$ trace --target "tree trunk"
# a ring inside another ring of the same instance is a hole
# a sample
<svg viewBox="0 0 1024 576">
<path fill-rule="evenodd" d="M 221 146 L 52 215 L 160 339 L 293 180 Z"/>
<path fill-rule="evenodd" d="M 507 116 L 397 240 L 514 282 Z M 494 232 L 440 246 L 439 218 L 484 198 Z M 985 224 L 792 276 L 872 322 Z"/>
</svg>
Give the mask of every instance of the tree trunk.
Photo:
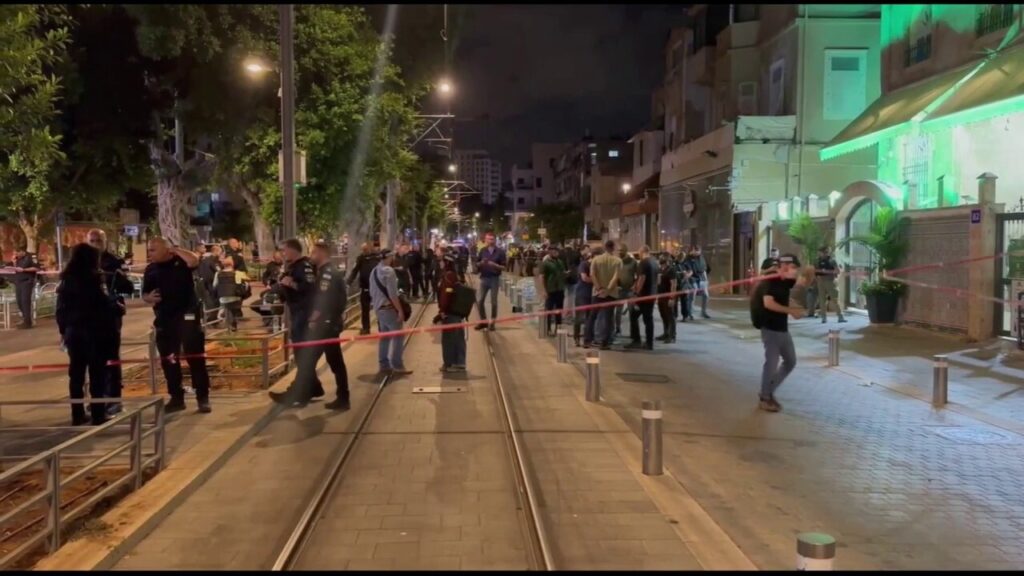
<svg viewBox="0 0 1024 576">
<path fill-rule="evenodd" d="M 26 246 L 27 252 L 37 255 L 39 227 L 38 217 L 29 218 L 24 215 L 19 215 L 18 220 L 18 225 L 26 239 Z"/>
<path fill-rule="evenodd" d="M 254 192 L 244 185 L 239 185 L 239 190 L 243 199 L 249 208 L 252 218 L 255 238 L 257 243 L 260 259 L 265 261 L 271 259 L 276 245 L 274 239 L 273 231 L 270 225 L 262 215 L 262 204 L 258 196 Z"/>
</svg>

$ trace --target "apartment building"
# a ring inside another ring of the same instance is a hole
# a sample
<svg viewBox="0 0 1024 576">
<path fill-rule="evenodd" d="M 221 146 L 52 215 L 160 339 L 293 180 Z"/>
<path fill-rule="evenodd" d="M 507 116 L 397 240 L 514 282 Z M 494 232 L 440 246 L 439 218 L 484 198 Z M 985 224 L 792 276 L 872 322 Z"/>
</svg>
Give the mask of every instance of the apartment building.
<svg viewBox="0 0 1024 576">
<path fill-rule="evenodd" d="M 485 150 L 456 150 L 454 154 L 454 162 L 457 168 L 457 177 L 481 194 L 481 202 L 486 205 L 492 205 L 496 202 L 501 191 L 502 176 L 501 169 L 501 163 L 491 158 Z"/>
</svg>

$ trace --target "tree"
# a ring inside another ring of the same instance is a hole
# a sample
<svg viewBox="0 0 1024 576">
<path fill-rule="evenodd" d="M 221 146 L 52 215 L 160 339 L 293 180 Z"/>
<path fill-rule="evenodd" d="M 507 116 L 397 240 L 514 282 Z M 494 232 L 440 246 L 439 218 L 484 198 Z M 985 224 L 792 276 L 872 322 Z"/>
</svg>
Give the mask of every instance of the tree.
<svg viewBox="0 0 1024 576">
<path fill-rule="evenodd" d="M 69 36 L 66 10 L 56 5 L 1 5 L 0 11 L 0 95 L 4 105 L 0 109 L 0 202 L 5 213 L 15 219 L 25 236 L 30 251 L 36 251 L 39 228 L 55 204 L 51 182 L 54 172 L 63 157 L 55 124 L 58 113 L 57 104 L 60 98 L 61 84 L 55 72 L 65 59 Z"/>
<path fill-rule="evenodd" d="M 809 214 L 803 212 L 795 215 L 788 229 L 788 233 L 795 243 L 801 247 L 802 252 L 801 256 L 806 266 L 816 261 L 818 253 L 821 247 L 825 245 L 825 235 L 818 223 L 813 220 Z"/>
<path fill-rule="evenodd" d="M 564 243 L 580 236 L 583 227 L 584 217 L 582 209 L 578 206 L 568 202 L 559 202 L 537 206 L 530 217 L 525 220 L 524 224 L 528 231 L 531 239 L 540 238 L 539 229 L 543 227 L 546 231 L 546 237 L 551 241 L 557 243 Z"/>
</svg>

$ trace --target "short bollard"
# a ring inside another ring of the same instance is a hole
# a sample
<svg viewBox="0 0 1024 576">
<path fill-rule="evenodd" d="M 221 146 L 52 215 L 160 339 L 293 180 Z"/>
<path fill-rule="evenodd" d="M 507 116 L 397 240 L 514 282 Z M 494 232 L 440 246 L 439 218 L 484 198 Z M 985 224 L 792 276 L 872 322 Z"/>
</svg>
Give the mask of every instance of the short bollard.
<svg viewBox="0 0 1024 576">
<path fill-rule="evenodd" d="M 586 358 L 587 369 L 586 392 L 585 397 L 588 402 L 600 402 L 600 359 L 598 351 L 588 351 Z"/>
<path fill-rule="evenodd" d="M 934 355 L 933 382 L 933 397 L 932 402 L 934 407 L 942 407 L 948 402 L 948 364 L 946 355 Z"/>
<path fill-rule="evenodd" d="M 642 436 L 643 454 L 642 466 L 643 475 L 663 475 L 662 458 L 662 414 L 660 401 L 642 401 Z"/>
<path fill-rule="evenodd" d="M 820 533 L 802 533 L 797 535 L 797 571 L 833 571 L 836 552 L 836 542 L 834 538 L 826 534 Z"/>
<path fill-rule="evenodd" d="M 512 287 L 511 299 L 514 313 L 522 313 L 522 295 L 521 291 L 517 285 Z"/>
<path fill-rule="evenodd" d="M 834 367 L 839 366 L 839 352 L 840 334 L 838 330 L 830 329 L 828 333 L 828 346 L 829 350 L 828 367 Z"/>
<path fill-rule="evenodd" d="M 557 362 L 561 364 L 568 363 L 568 334 L 565 328 L 558 328 L 557 333 L 556 348 Z"/>
<path fill-rule="evenodd" d="M 542 313 L 535 317 L 537 321 L 537 335 L 538 339 L 545 339 L 548 334 L 548 324 L 550 316 Z"/>
</svg>

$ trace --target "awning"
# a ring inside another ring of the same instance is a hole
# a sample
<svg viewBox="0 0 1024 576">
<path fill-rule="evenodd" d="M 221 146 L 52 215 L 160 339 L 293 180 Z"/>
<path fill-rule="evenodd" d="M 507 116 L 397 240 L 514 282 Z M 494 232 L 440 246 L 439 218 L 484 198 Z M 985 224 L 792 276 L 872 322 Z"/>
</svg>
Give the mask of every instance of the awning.
<svg viewBox="0 0 1024 576">
<path fill-rule="evenodd" d="M 967 80 L 944 102 L 935 109 L 926 119 L 923 126 L 930 129 L 968 122 L 974 122 L 1024 109 L 1024 47 L 1015 48 L 1001 52 L 983 64 L 980 70 Z"/>
<path fill-rule="evenodd" d="M 907 123 L 950 90 L 976 67 L 975 63 L 927 79 L 882 96 L 873 102 L 865 111 L 838 134 L 819 154 L 822 161 L 871 146 L 887 136 L 904 128 Z"/>
</svg>

